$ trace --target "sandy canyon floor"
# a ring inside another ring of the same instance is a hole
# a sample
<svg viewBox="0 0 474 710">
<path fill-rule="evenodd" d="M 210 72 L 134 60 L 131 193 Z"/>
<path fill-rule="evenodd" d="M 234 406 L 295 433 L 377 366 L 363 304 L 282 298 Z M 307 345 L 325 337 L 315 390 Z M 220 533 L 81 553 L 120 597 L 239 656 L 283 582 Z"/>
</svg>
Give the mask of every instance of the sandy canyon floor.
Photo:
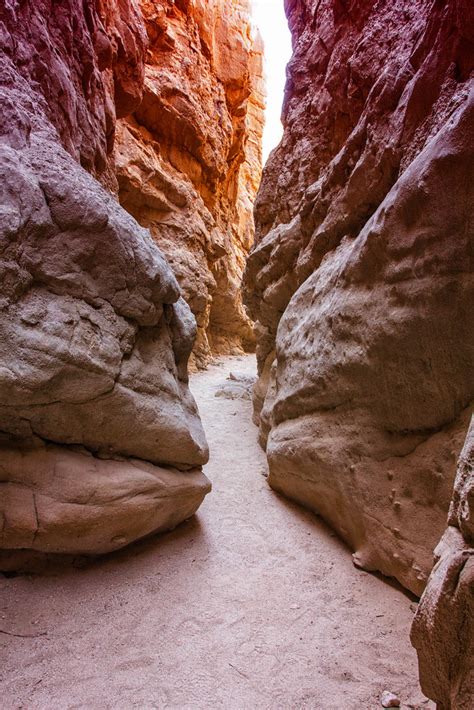
<svg viewBox="0 0 474 710">
<path fill-rule="evenodd" d="M 255 368 L 254 357 L 233 357 L 221 361 L 192 377 L 192 388 L 200 408 L 211 449 L 211 461 L 205 469 L 214 486 L 197 516 L 168 535 L 144 541 L 114 555 L 79 566 L 50 570 L 45 574 L 0 579 L 0 706 L 2 710 L 123 709 L 129 708 L 259 710 L 301 709 L 328 710 L 377 710 L 384 689 L 399 693 L 403 708 L 433 708 L 418 687 L 416 658 L 408 637 L 413 614 L 408 597 L 382 580 L 353 568 L 350 553 L 318 518 L 277 496 L 266 484 L 266 458 L 257 443 L 257 431 L 251 421 L 251 401 L 214 396 L 231 372 L 251 374 Z"/>
</svg>

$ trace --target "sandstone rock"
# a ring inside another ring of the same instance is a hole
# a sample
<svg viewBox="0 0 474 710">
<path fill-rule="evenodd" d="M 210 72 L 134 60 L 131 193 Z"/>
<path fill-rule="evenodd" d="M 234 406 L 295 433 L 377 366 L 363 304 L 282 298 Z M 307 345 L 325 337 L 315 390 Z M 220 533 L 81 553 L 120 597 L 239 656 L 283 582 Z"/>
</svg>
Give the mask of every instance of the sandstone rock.
<svg viewBox="0 0 474 710">
<path fill-rule="evenodd" d="M 45 553 L 100 554 L 112 551 L 148 534 L 171 529 L 194 513 L 210 489 L 210 483 L 198 468 L 185 473 L 175 469 L 159 467 L 138 459 L 116 460 L 101 460 L 86 451 L 74 451 L 69 448 L 44 444 L 30 450 L 10 448 L 2 449 L 2 468 L 0 476 L 3 491 L 0 503 L 0 511 L 4 524 L 0 537 L 1 548 L 38 550 Z"/>
<path fill-rule="evenodd" d="M 261 172 L 261 140 L 263 124 L 262 49 L 260 41 L 251 31 L 248 0 L 231 3 L 222 0 L 183 2 L 141 0 L 149 38 L 143 100 L 131 118 L 120 123 L 115 148 L 120 201 L 151 233 L 168 258 L 197 321 L 198 334 L 194 350 L 194 361 L 199 366 L 206 366 L 212 352 L 237 353 L 254 347 L 253 329 L 242 305 L 240 287 L 245 258 L 253 241 L 254 232 L 252 210 Z"/>
<path fill-rule="evenodd" d="M 467 710 L 474 706 L 474 537 L 472 527 L 466 524 L 474 519 L 474 501 L 470 493 L 474 486 L 474 422 L 473 418 L 459 461 L 449 519 L 449 525 L 435 551 L 436 562 L 421 600 L 412 625 L 411 640 L 418 653 L 421 686 L 425 694 L 436 702 L 438 710 Z"/>
<path fill-rule="evenodd" d="M 140 101 L 144 29 L 133 3 L 106 4 L 101 15 L 95 5 L 78 6 L 66 1 L 5 5 L 1 19 L 6 30 L 2 55 L 0 97 L 2 113 L 0 248 L 0 340 L 1 546 L 8 549 L 29 547 L 43 552 L 106 552 L 154 530 L 170 528 L 193 513 L 210 487 L 198 469 L 208 458 L 207 446 L 196 406 L 187 386 L 187 363 L 196 332 L 195 323 L 168 263 L 148 233 L 79 165 L 79 161 L 108 184 L 107 162 L 112 146 L 114 111 L 107 109 L 112 98 L 120 115 Z"/>
<path fill-rule="evenodd" d="M 261 425 L 261 441 L 267 440 L 271 486 L 321 514 L 355 550 L 355 564 L 393 576 L 416 594 L 421 594 L 432 565 L 432 551 L 444 528 L 455 469 L 474 394 L 471 372 L 474 364 L 472 263 L 474 186 L 473 5 L 455 0 L 436 7 L 419 1 L 380 5 L 369 2 L 341 3 L 331 0 L 287 1 L 286 6 L 293 35 L 294 54 L 289 66 L 284 111 L 285 136 L 266 166 L 256 205 L 257 244 L 250 255 L 244 281 L 246 301 L 256 321 L 260 380 L 255 389 L 255 411 Z"/>
</svg>

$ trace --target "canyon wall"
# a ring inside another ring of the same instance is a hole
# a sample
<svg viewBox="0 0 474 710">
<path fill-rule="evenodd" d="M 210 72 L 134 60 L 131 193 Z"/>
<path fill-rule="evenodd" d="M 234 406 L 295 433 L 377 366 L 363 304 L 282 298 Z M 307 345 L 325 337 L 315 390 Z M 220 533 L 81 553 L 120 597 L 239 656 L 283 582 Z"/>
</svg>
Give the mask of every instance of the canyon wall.
<svg viewBox="0 0 474 710">
<path fill-rule="evenodd" d="M 171 528 L 195 511 L 211 487 L 200 469 L 209 455 L 197 408 L 188 388 L 187 365 L 197 328 L 170 266 L 148 232 L 121 207 L 110 191 L 117 187 L 113 155 L 115 122 L 141 105 L 147 33 L 133 0 L 74 2 L 70 0 L 28 0 L 21 3 L 3 3 L 0 17 L 1 67 L 1 175 L 2 207 L 0 215 L 0 540 L 2 569 L 22 563 L 31 553 L 95 553 L 111 551 L 149 533 Z"/>
<path fill-rule="evenodd" d="M 436 562 L 421 600 L 412 626 L 411 639 L 418 653 L 421 685 L 426 695 L 436 701 L 438 710 L 468 710 L 474 706 L 474 417 L 458 462 L 453 497 L 449 512 L 448 527 L 435 551 Z"/>
<path fill-rule="evenodd" d="M 367 0 L 287 0 L 285 4 L 293 39 L 283 111 L 284 137 L 266 165 L 256 203 L 256 242 L 248 260 L 244 281 L 245 299 L 256 323 L 259 378 L 255 391 L 255 415 L 268 456 L 270 486 L 319 513 L 353 549 L 356 565 L 392 576 L 417 595 L 422 593 L 432 566 L 432 552 L 445 527 L 457 460 L 468 425 L 474 392 L 474 291 L 473 268 L 474 206 L 474 7 L 469 0 L 374 2 Z"/>
<path fill-rule="evenodd" d="M 242 305 L 240 286 L 246 256 L 253 242 L 254 234 L 252 210 L 261 172 L 261 143 L 264 107 L 261 40 L 251 30 L 249 0 L 228 3 L 224 0 L 168 0 L 157 2 L 142 0 L 141 6 L 145 19 L 149 43 L 146 61 L 143 99 L 129 119 L 119 122 L 115 150 L 120 202 L 142 225 L 147 227 L 173 267 L 184 296 L 197 320 L 198 333 L 193 355 L 196 366 L 206 366 L 212 352 L 240 352 L 254 348 L 253 328 Z"/>
</svg>

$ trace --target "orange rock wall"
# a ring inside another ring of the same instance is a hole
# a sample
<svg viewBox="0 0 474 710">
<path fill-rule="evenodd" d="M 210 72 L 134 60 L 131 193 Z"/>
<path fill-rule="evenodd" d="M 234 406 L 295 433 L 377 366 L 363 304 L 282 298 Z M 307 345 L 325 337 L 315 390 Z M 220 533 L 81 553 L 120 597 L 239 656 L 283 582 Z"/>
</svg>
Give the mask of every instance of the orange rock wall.
<svg viewBox="0 0 474 710">
<path fill-rule="evenodd" d="M 120 202 L 142 225 L 147 226 L 169 260 L 198 323 L 198 335 L 194 350 L 195 364 L 202 367 L 208 362 L 211 352 L 232 352 L 253 347 L 253 329 L 241 303 L 240 284 L 246 257 L 254 237 L 252 206 L 260 179 L 263 112 L 262 46 L 251 25 L 249 1 L 229 2 L 222 0 L 190 0 L 153 2 L 142 0 L 141 9 L 145 19 L 149 42 L 143 100 L 132 116 L 118 124 L 115 153 Z"/>
</svg>

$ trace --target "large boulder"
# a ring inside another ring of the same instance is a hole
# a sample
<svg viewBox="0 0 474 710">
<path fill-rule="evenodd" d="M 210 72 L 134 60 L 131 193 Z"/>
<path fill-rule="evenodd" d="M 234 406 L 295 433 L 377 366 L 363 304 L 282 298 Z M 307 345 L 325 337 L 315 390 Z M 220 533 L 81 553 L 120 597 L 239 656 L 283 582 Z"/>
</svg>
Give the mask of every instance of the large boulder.
<svg viewBox="0 0 474 710">
<path fill-rule="evenodd" d="M 140 101 L 141 87 L 131 80 L 143 78 L 143 26 L 133 4 L 123 3 L 101 16 L 98 5 L 77 6 L 66 1 L 59 3 L 38 2 L 4 7 L 2 20 L 8 31 L 2 59 L 0 98 L 2 106 L 0 250 L 0 434 L 1 453 L 0 546 L 7 550 L 30 549 L 42 552 L 106 552 L 147 534 L 174 526 L 194 513 L 210 487 L 200 469 L 209 453 L 195 403 L 188 388 L 187 363 L 197 331 L 194 319 L 182 297 L 175 275 L 151 237 L 79 163 L 83 164 L 109 185 L 111 142 L 107 143 L 105 110 L 114 96 L 122 110 L 131 109 Z M 129 71 L 115 70 L 112 49 L 106 62 L 99 50 L 109 36 L 121 37 L 103 28 L 110 15 L 125 34 L 121 45 L 136 49 L 133 62 L 123 60 L 125 49 L 118 51 Z M 133 11 L 136 39 L 124 26 Z M 97 157 L 89 163 L 84 156 L 93 153 Z M 40 71 L 51 74 L 47 82 Z"/>
<path fill-rule="evenodd" d="M 139 459 L 101 460 L 87 451 L 35 441 L 30 449 L 23 444 L 16 449 L 12 446 L 2 448 L 2 470 L 0 477 L 3 490 L 1 508 L 5 524 L 1 542 L 11 552 L 1 554 L 0 559 L 4 568 L 16 566 L 17 562 L 34 555 L 22 554 L 27 551 L 53 554 L 92 555 L 110 552 L 147 535 L 171 529 L 194 513 L 209 490 L 209 482 L 198 468 L 185 473 L 173 468 L 156 466 Z M 12 550 L 23 551 L 14 555 Z"/>
</svg>

